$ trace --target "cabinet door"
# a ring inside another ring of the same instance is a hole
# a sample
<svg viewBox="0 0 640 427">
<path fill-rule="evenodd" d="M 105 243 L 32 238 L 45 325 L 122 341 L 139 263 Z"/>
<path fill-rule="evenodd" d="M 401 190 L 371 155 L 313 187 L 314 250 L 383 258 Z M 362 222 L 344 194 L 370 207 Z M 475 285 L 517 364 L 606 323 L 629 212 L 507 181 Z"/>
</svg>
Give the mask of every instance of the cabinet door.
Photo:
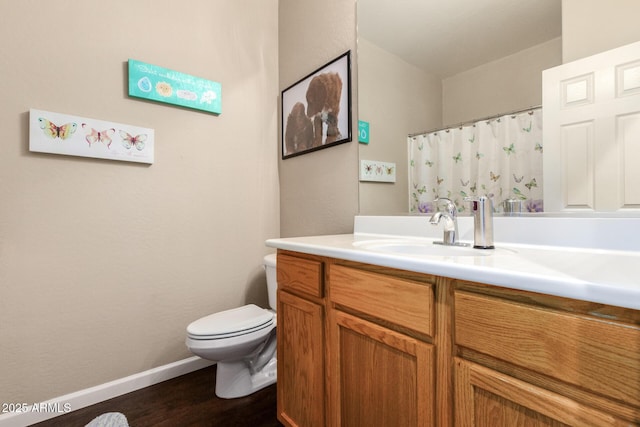
<svg viewBox="0 0 640 427">
<path fill-rule="evenodd" d="M 332 371 L 331 394 L 333 425 L 341 425 L 346 427 L 395 426 L 432 426 L 434 418 L 434 370 L 433 366 L 434 354 L 433 346 L 378 325 L 339 311 L 333 311 L 331 323 L 332 333 L 331 339 Z"/>
<path fill-rule="evenodd" d="M 455 425 L 462 427 L 512 427 L 525 426 L 529 427 L 544 426 L 597 426 L 601 427 L 626 426 L 630 424 L 608 414 L 547 390 L 529 384 L 485 367 L 455 358 Z"/>
<path fill-rule="evenodd" d="M 324 387 L 324 361 L 323 306 L 279 290 L 278 294 L 277 323 L 277 368 L 278 372 L 277 401 L 278 419 L 286 426 L 314 427 L 323 426 L 325 422 Z"/>
</svg>

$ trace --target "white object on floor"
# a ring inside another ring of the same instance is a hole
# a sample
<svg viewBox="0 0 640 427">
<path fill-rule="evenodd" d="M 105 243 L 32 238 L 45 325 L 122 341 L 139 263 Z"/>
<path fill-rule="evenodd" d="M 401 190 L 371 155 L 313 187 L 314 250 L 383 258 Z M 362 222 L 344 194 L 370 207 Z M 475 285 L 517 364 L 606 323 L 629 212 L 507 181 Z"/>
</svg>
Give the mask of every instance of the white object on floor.
<svg viewBox="0 0 640 427">
<path fill-rule="evenodd" d="M 90 422 L 84 427 L 130 427 L 126 418 L 122 413 L 114 412 L 110 412 L 101 415 L 97 417 Z"/>
</svg>

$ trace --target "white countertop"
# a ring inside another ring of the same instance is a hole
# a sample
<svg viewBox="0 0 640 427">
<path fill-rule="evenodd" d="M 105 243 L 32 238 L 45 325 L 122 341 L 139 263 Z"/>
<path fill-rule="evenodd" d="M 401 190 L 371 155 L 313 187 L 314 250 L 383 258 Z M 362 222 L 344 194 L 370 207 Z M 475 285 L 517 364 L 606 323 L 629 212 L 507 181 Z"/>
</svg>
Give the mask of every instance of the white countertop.
<svg viewBox="0 0 640 427">
<path fill-rule="evenodd" d="M 442 238 L 422 237 L 410 237 L 406 235 L 377 234 L 357 231 L 352 234 L 269 239 L 265 242 L 268 247 L 330 257 L 436 275 L 491 284 L 512 288 L 635 309 L 640 309 L 640 251 L 585 248 L 495 242 L 496 250 L 478 250 L 478 256 L 447 256 L 391 253 L 378 249 L 368 249 L 359 245 L 366 241 L 389 239 L 429 244 Z"/>
</svg>

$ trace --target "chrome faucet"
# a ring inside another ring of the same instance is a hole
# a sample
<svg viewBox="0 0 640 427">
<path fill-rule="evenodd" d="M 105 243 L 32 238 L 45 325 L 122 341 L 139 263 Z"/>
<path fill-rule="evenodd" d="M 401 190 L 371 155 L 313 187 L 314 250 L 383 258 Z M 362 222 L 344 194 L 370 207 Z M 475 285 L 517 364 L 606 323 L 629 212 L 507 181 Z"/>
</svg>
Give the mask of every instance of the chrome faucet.
<svg viewBox="0 0 640 427">
<path fill-rule="evenodd" d="M 449 198 L 437 198 L 435 201 L 437 207 L 438 202 L 444 202 L 446 205 L 444 212 L 439 210 L 432 215 L 429 222 L 433 225 L 438 225 L 442 219 L 444 222 L 444 229 L 443 240 L 442 242 L 436 241 L 434 244 L 450 245 L 455 246 L 467 246 L 467 244 L 457 242 L 458 236 L 457 209 L 454 203 Z"/>
<path fill-rule="evenodd" d="M 483 196 L 478 197 L 467 197 L 463 200 L 471 202 L 471 211 L 474 217 L 474 248 L 485 249 L 494 249 L 493 234 L 493 208 L 492 201 L 489 197 Z"/>
</svg>

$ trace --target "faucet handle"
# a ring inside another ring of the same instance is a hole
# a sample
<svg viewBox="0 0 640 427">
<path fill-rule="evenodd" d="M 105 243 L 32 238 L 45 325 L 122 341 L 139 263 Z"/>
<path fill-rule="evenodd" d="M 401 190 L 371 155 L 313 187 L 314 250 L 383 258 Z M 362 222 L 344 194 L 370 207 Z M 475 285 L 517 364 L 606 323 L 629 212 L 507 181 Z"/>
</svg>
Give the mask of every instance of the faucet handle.
<svg viewBox="0 0 640 427">
<path fill-rule="evenodd" d="M 457 208 L 455 204 L 451 199 L 444 197 L 439 197 L 434 200 L 437 203 L 442 202 L 446 203 L 446 209 L 451 216 L 455 216 L 457 213 Z"/>
</svg>

